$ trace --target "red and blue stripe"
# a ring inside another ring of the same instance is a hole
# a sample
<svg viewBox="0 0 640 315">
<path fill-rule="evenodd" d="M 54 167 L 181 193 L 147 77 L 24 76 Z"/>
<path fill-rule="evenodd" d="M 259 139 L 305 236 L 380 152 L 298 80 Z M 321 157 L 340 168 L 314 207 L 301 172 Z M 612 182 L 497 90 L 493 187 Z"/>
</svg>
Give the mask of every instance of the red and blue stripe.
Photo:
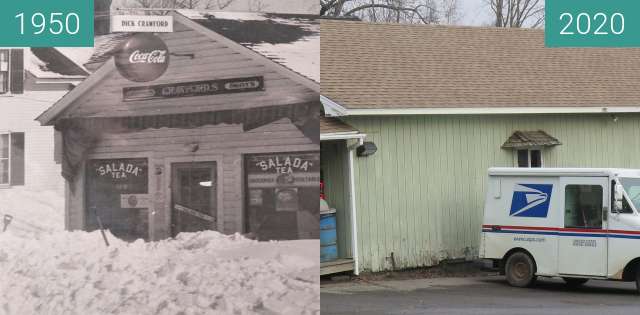
<svg viewBox="0 0 640 315">
<path fill-rule="evenodd" d="M 580 237 L 592 237 L 596 238 L 600 237 L 617 238 L 640 239 L 640 231 L 620 230 L 596 229 L 570 228 L 543 227 L 521 226 L 488 225 L 487 225 L 483 225 L 483 232 L 490 233 L 526 234 L 537 235 L 569 236 Z"/>
</svg>

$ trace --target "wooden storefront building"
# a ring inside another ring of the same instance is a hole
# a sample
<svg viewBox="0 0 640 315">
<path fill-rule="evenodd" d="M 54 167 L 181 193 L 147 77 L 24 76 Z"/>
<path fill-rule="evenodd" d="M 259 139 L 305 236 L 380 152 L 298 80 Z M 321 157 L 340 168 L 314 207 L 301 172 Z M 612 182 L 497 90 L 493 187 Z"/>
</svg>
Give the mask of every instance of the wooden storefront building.
<svg viewBox="0 0 640 315">
<path fill-rule="evenodd" d="M 321 132 L 322 178 L 329 207 L 336 208 L 339 262 L 353 260 L 354 272 L 391 270 L 436 265 L 444 261 L 474 260 L 479 252 L 488 167 L 603 167 L 640 168 L 640 90 L 636 88 L 640 71 L 640 58 L 637 50 L 544 48 L 544 30 L 364 23 L 352 21 L 323 20 L 321 60 L 322 96 L 325 118 Z M 378 151 L 370 155 L 357 148 L 366 143 L 374 143 Z"/>
<path fill-rule="evenodd" d="M 53 125 L 62 133 L 63 175 L 66 180 L 66 228 L 70 230 L 96 230 L 99 221 L 117 237 L 127 239 L 159 240 L 184 232 L 215 230 L 225 233 L 252 233 L 260 240 L 318 238 L 319 150 L 319 28 L 313 16 L 281 16 L 253 13 L 249 14 L 184 11 L 173 13 L 173 32 L 152 34 L 107 34 L 96 38 L 96 50 L 85 68 L 96 70 L 87 79 L 38 118 L 43 125 Z M 167 65 L 156 79 L 139 79 L 143 62 Z M 160 47 L 145 48 L 146 43 L 153 43 L 149 36 L 161 39 Z"/>
</svg>

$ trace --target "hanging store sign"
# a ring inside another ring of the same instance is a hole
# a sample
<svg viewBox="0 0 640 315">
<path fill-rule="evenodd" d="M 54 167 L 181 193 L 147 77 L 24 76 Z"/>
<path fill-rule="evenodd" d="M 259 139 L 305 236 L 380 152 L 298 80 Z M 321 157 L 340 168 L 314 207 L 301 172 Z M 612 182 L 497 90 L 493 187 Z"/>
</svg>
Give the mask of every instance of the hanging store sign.
<svg viewBox="0 0 640 315">
<path fill-rule="evenodd" d="M 164 74 L 169 66 L 170 54 L 167 45 L 158 37 L 149 33 L 140 33 L 129 39 L 122 47 L 115 56 L 115 60 L 116 68 L 122 76 L 133 82 L 149 82 L 155 80 Z"/>
<path fill-rule="evenodd" d="M 129 87 L 123 88 L 123 101 L 134 101 L 158 99 L 201 96 L 238 93 L 260 91 L 264 91 L 264 78 L 260 76 L 258 77 L 234 78 L 229 79 L 198 81 L 182 83 L 175 83 L 158 85 L 141 87 Z"/>
<path fill-rule="evenodd" d="M 173 16 L 157 16 L 135 15 L 113 15 L 111 18 L 111 32 L 132 32 L 130 33 L 147 32 L 152 33 L 173 32 Z"/>
<path fill-rule="evenodd" d="M 125 209 L 146 208 L 150 208 L 151 202 L 148 194 L 121 194 L 120 197 L 120 208 Z"/>
</svg>

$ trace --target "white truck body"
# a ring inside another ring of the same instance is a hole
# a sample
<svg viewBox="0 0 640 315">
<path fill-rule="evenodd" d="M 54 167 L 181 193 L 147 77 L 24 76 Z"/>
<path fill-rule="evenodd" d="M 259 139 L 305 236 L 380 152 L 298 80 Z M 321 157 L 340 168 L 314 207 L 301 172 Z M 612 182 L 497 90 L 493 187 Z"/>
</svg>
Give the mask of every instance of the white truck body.
<svg viewBox="0 0 640 315">
<path fill-rule="evenodd" d="M 479 258 L 492 259 L 497 267 L 514 251 L 522 251 L 529 254 L 534 260 L 536 276 L 609 279 L 635 281 L 640 259 L 640 215 L 638 211 L 640 204 L 640 170 L 580 168 L 490 168 L 489 172 Z"/>
</svg>

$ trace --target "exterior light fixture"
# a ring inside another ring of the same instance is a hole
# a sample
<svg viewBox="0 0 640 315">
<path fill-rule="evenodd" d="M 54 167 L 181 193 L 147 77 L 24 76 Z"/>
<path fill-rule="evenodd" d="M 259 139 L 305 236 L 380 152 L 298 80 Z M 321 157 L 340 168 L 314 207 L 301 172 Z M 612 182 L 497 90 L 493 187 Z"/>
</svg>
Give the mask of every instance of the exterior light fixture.
<svg viewBox="0 0 640 315">
<path fill-rule="evenodd" d="M 372 155 L 376 153 L 377 151 L 377 146 L 372 142 L 364 142 L 363 144 L 357 147 L 356 152 L 358 157 L 364 157 Z"/>
</svg>

